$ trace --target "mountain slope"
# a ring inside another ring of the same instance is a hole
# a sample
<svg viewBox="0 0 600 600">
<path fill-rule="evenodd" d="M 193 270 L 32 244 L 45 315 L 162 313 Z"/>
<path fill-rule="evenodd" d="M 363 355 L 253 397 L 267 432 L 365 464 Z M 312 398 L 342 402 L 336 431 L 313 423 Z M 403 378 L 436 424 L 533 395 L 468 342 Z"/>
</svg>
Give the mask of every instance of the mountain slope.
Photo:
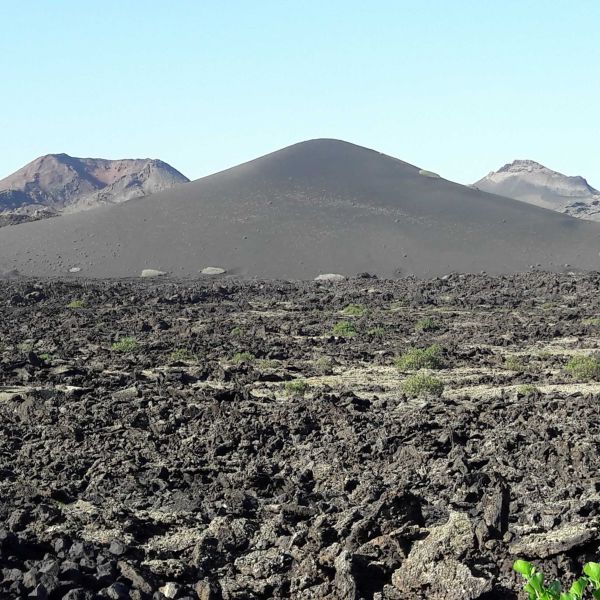
<svg viewBox="0 0 600 600">
<path fill-rule="evenodd" d="M 584 219 L 600 221 L 600 192 L 591 187 L 585 179 L 579 176 L 571 177 L 547 168 L 536 162 L 529 160 L 517 160 L 504 166 L 496 172 L 492 172 L 473 185 L 479 189 L 492 193 L 498 194 Z"/>
<path fill-rule="evenodd" d="M 509 272 L 527 270 L 531 264 L 558 271 L 567 264 L 586 269 L 599 268 L 600 225 L 589 223 L 520 202 L 486 193 L 434 177 L 412 165 L 368 149 L 336 140 L 314 140 L 297 144 L 217 174 L 144 198 L 105 208 L 7 228 L 0 232 L 0 272 L 15 269 L 27 274 L 64 274 L 76 267 L 80 275 L 101 277 L 138 276 L 142 269 L 157 269 L 177 275 L 196 275 L 205 266 L 223 267 L 232 273 L 251 277 L 312 278 L 321 273 L 353 274 L 368 271 L 384 276 L 410 273 L 428 275 L 459 271 Z"/>
<path fill-rule="evenodd" d="M 44 207 L 56 212 L 74 212 L 96 207 L 102 205 L 119 203 L 132 198 L 162 191 L 189 180 L 169 165 L 159 160 L 147 159 L 136 159 L 114 160 L 78 158 L 63 154 L 51 154 L 36 159 L 18 171 L 0 181 L 0 211 L 21 209 L 21 213 L 29 209 Z"/>
</svg>

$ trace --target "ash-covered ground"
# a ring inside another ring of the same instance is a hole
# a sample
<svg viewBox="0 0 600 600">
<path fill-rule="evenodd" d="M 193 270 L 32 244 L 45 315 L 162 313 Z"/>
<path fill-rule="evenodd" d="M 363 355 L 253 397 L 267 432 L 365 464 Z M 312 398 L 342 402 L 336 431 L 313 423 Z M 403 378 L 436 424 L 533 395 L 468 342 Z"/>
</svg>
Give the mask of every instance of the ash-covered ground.
<svg viewBox="0 0 600 600">
<path fill-rule="evenodd" d="M 598 558 L 600 535 L 599 417 L 600 383 L 578 379 L 564 369 L 570 357 L 594 354 L 600 342 L 600 275 L 530 274 L 498 277 L 453 275 L 428 281 L 357 279 L 339 283 L 217 282 L 66 282 L 10 280 L 0 281 L 0 598 L 103 599 L 196 598 L 214 600 L 285 598 L 370 600 L 418 598 L 454 600 L 517 598 L 520 583 L 510 569 L 516 557 L 531 559 L 565 581 L 580 573 L 582 562 Z M 446 386 L 441 397 L 407 395 L 402 384 L 411 375 L 393 362 L 412 347 L 424 348 L 440 345 L 442 366 L 432 374 Z"/>
</svg>

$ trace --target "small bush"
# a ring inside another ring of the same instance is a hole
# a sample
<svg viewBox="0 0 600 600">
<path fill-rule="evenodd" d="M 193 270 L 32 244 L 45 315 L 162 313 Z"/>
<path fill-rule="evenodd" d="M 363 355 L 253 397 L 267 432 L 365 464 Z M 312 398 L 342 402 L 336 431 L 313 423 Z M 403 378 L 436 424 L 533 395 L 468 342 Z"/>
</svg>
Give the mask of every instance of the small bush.
<svg viewBox="0 0 600 600">
<path fill-rule="evenodd" d="M 241 336 L 243 333 L 243 331 L 241 327 L 237 326 L 231 330 L 230 334 L 234 336 Z"/>
<path fill-rule="evenodd" d="M 338 337 L 351 338 L 357 336 L 357 331 L 355 327 L 351 322 L 347 321 L 340 321 L 334 325 L 331 331 L 331 335 Z"/>
<path fill-rule="evenodd" d="M 193 353 L 186 349 L 181 348 L 173 351 L 169 356 L 169 360 L 172 362 L 194 362 L 197 358 Z"/>
<path fill-rule="evenodd" d="M 435 369 L 439 369 L 443 367 L 442 355 L 442 349 L 439 344 L 435 344 L 424 349 L 416 348 L 411 349 L 396 359 L 394 363 L 397 368 L 402 371 L 417 370 L 424 368 Z"/>
<path fill-rule="evenodd" d="M 84 300 L 72 300 L 67 306 L 67 308 L 74 309 L 79 309 L 83 308 L 87 305 L 86 304 Z"/>
<path fill-rule="evenodd" d="M 582 324 L 592 326 L 600 326 L 600 318 L 590 318 L 582 321 Z"/>
<path fill-rule="evenodd" d="M 442 395 L 444 388 L 444 384 L 438 379 L 425 373 L 418 373 L 407 378 L 402 385 L 404 392 L 410 396 L 428 396 L 439 397 Z"/>
<path fill-rule="evenodd" d="M 302 380 L 294 380 L 286 382 L 284 387 L 286 392 L 290 396 L 304 396 L 308 390 L 310 386 L 306 381 Z"/>
<path fill-rule="evenodd" d="M 584 381 L 600 380 L 600 358 L 589 356 L 576 356 L 571 359 L 566 366 L 566 370 L 577 380 Z"/>
<path fill-rule="evenodd" d="M 125 337 L 113 343 L 111 347 L 113 351 L 124 353 L 133 352 L 138 348 L 138 344 L 136 340 L 132 337 Z"/>
<path fill-rule="evenodd" d="M 364 306 L 357 304 L 350 304 L 342 310 L 342 314 L 346 316 L 360 317 L 366 314 L 367 310 Z"/>
<path fill-rule="evenodd" d="M 526 385 L 519 386 L 517 389 L 517 393 L 524 396 L 539 393 L 539 389 L 536 386 L 532 384 L 524 384 Z"/>
<path fill-rule="evenodd" d="M 424 317 L 417 322 L 415 326 L 415 330 L 425 332 L 439 330 L 439 326 L 436 322 L 432 317 Z"/>
<path fill-rule="evenodd" d="M 422 169 L 419 171 L 419 175 L 430 178 L 440 178 L 440 175 L 434 172 L 427 170 Z"/>
<path fill-rule="evenodd" d="M 256 359 L 255 355 L 247 351 L 239 352 L 233 355 L 232 359 L 231 359 L 233 363 L 237 364 L 246 363 L 251 363 Z"/>
<path fill-rule="evenodd" d="M 381 338 L 385 335 L 386 331 L 384 327 L 382 326 L 378 326 L 372 328 L 367 331 L 367 334 L 372 336 L 375 337 Z"/>
<path fill-rule="evenodd" d="M 513 355 L 509 355 L 504 358 L 504 368 L 514 371 L 523 371 L 524 367 L 518 357 Z"/>
<path fill-rule="evenodd" d="M 512 568 L 526 579 L 524 590 L 528 596 L 529 600 L 581 600 L 585 598 L 600 598 L 600 564 L 595 562 L 589 562 L 584 565 L 583 570 L 584 575 L 576 580 L 571 586 L 568 592 L 563 592 L 561 582 L 553 581 L 550 585 L 546 586 L 544 574 L 538 570 L 533 564 L 523 560 L 516 560 Z M 591 591 L 589 595 L 585 594 L 587 590 Z"/>
</svg>

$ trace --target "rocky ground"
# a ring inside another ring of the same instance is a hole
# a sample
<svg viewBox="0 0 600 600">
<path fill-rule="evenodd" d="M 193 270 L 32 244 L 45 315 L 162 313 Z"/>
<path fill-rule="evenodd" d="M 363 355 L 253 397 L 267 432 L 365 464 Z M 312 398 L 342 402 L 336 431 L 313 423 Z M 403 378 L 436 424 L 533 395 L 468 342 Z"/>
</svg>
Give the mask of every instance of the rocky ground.
<svg viewBox="0 0 600 600">
<path fill-rule="evenodd" d="M 597 559 L 600 536 L 599 382 L 578 380 L 564 369 L 569 357 L 595 353 L 600 342 L 600 276 L 533 274 L 503 277 L 453 276 L 426 281 L 407 279 L 392 282 L 363 278 L 337 283 L 131 282 L 0 281 L 0 598 L 103 599 L 196 598 L 207 600 L 287 598 L 371 600 L 417 598 L 455 600 L 517 598 L 520 585 L 510 568 L 516 557 L 532 559 L 549 573 L 570 580 L 586 560 Z M 403 384 L 412 374 L 393 365 L 397 356 L 439 343 L 442 363 L 433 375 L 446 386 L 441 397 L 407 395 Z"/>
</svg>

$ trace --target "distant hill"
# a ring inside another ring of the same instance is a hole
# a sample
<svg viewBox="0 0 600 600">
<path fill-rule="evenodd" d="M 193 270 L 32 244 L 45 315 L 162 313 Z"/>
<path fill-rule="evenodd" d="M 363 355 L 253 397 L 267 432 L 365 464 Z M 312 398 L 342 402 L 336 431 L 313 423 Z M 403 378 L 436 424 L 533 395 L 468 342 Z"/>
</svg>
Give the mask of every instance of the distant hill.
<svg viewBox="0 0 600 600">
<path fill-rule="evenodd" d="M 206 267 L 217 267 L 243 277 L 309 279 L 324 273 L 354 274 L 365 271 L 387 277 L 409 274 L 436 275 L 456 271 L 502 273 L 529 270 L 531 265 L 549 270 L 600 268 L 600 224 L 587 222 L 525 203 L 453 183 L 415 166 L 369 149 L 338 140 L 320 139 L 297 144 L 230 169 L 147 197 L 90 211 L 4 228 L 0 236 L 0 271 L 39 275 L 63 275 L 75 270 L 78 276 L 107 277 L 137 276 L 145 269 L 154 269 L 178 276 L 196 276 Z"/>
<path fill-rule="evenodd" d="M 532 160 L 517 160 L 504 166 L 496 172 L 492 172 L 473 185 L 480 190 L 505 196 L 584 219 L 600 221 L 600 192 L 589 185 L 583 177 L 577 176 L 568 176 L 550 169 Z"/>
<path fill-rule="evenodd" d="M 72 157 L 66 154 L 49 154 L 35 160 L 11 175 L 0 181 L 0 214 L 18 215 L 22 218 L 35 213 L 37 218 L 54 215 L 61 212 L 76 212 L 111 204 L 117 204 L 130 199 L 162 191 L 189 180 L 171 166 L 159 160 L 141 159 L 110 160 Z"/>
</svg>

